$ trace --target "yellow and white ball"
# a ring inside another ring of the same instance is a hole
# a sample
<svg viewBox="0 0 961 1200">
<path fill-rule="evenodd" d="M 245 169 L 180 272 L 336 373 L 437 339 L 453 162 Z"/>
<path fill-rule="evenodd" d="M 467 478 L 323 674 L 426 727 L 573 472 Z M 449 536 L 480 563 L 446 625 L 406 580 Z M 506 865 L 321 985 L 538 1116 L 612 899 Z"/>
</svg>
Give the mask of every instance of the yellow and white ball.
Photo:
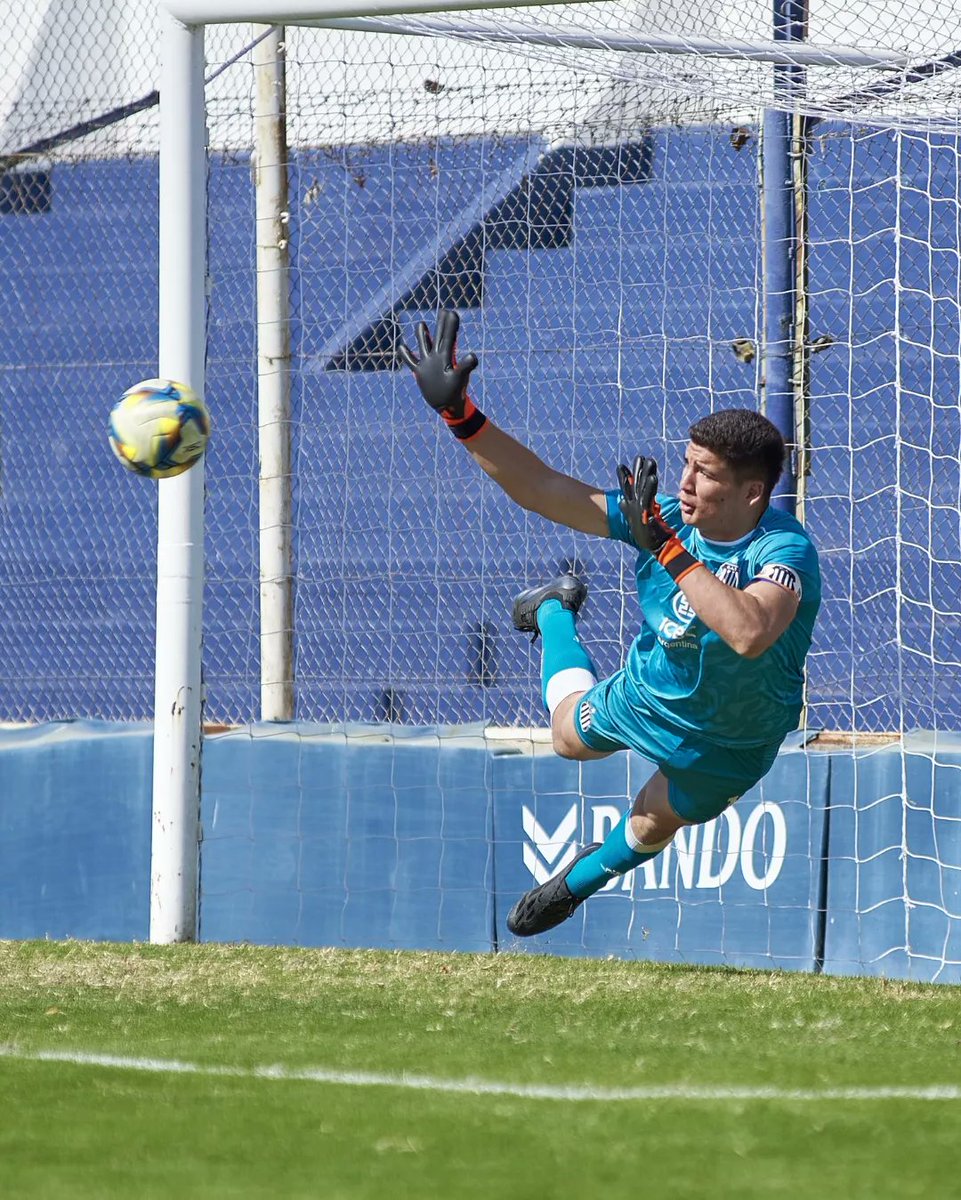
<svg viewBox="0 0 961 1200">
<path fill-rule="evenodd" d="M 136 384 L 125 391 L 111 412 L 109 424 L 109 441 L 115 455 L 128 470 L 157 480 L 179 475 L 199 460 L 205 450 L 210 430 L 210 418 L 204 403 L 188 385 L 168 379 L 149 379 Z"/>
</svg>

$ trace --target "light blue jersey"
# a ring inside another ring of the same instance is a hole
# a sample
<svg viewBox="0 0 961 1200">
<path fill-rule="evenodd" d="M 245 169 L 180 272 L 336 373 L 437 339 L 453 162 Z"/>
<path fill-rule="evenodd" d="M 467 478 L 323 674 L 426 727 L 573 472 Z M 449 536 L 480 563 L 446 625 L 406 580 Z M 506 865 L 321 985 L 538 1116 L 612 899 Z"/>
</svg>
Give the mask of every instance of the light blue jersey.
<svg viewBox="0 0 961 1200">
<path fill-rule="evenodd" d="M 742 589 L 762 579 L 799 594 L 799 608 L 789 627 L 767 651 L 753 659 L 739 655 L 699 619 L 669 573 L 647 552 L 639 551 L 635 573 L 643 626 L 628 655 L 624 670 L 623 695 L 627 707 L 654 714 L 671 727 L 694 732 L 709 741 L 734 747 L 778 744 L 798 723 L 802 705 L 803 668 L 821 598 L 821 585 L 817 551 L 801 524 L 789 514 L 769 506 L 752 532 L 734 543 L 713 543 L 681 520 L 679 500 L 659 493 L 662 514 L 687 549 L 727 585 Z M 606 493 L 611 538 L 636 546 L 619 506 L 620 490 Z"/>
</svg>

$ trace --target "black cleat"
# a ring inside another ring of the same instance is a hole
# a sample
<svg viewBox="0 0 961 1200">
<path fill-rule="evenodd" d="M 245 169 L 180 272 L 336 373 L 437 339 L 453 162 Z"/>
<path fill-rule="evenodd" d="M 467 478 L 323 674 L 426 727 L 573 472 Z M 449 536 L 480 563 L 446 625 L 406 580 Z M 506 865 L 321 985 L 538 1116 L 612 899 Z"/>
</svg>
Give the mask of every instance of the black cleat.
<svg viewBox="0 0 961 1200">
<path fill-rule="evenodd" d="M 522 632 L 532 632 L 536 637 L 539 632 L 536 621 L 536 612 L 540 604 L 549 599 L 558 599 L 563 607 L 576 614 L 587 597 L 587 585 L 575 576 L 568 573 L 559 576 L 547 583 L 525 589 L 513 601 L 512 618 L 515 629 Z"/>
<path fill-rule="evenodd" d="M 521 937 L 526 937 L 546 932 L 571 917 L 583 901 L 571 893 L 565 881 L 575 863 L 597 850 L 602 843 L 591 843 L 578 852 L 566 869 L 543 884 L 527 891 L 514 905 L 508 914 L 506 924 L 511 933 Z"/>
</svg>

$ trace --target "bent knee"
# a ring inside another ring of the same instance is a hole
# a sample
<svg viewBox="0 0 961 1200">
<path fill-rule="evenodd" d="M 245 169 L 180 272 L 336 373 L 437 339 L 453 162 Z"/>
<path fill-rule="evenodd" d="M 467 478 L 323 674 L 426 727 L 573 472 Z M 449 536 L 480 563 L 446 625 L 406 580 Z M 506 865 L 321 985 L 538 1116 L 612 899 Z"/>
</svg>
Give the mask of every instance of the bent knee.
<svg viewBox="0 0 961 1200">
<path fill-rule="evenodd" d="M 634 837 L 646 846 L 653 848 L 659 844 L 667 845 L 678 829 L 691 823 L 676 813 L 670 802 L 668 780 L 658 770 L 647 782 L 637 795 L 631 810 L 631 827 Z"/>
<path fill-rule="evenodd" d="M 585 745 L 578 735 L 571 730 L 562 730 L 552 729 L 552 744 L 554 752 L 560 757 L 574 760 L 588 758 L 591 753 L 590 749 Z"/>
<path fill-rule="evenodd" d="M 577 759 L 590 752 L 575 728 L 573 716 L 574 703 L 578 697 L 573 696 L 566 699 L 553 715 L 551 722 L 552 748 L 559 757 L 570 759 Z"/>
</svg>

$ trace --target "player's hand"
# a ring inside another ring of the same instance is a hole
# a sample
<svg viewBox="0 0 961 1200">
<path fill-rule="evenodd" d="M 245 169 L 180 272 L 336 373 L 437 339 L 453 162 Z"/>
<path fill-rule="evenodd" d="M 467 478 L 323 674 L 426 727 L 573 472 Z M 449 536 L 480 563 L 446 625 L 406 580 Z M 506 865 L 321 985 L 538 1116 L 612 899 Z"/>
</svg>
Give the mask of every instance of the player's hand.
<svg viewBox="0 0 961 1200">
<path fill-rule="evenodd" d="M 630 471 L 623 463 L 617 467 L 617 475 L 622 494 L 619 506 L 628 523 L 637 546 L 657 556 L 672 538 L 676 537 L 675 531 L 663 520 L 656 496 L 658 485 L 658 470 L 656 460 L 637 455 Z"/>
<path fill-rule="evenodd" d="M 459 315 L 453 310 L 441 310 L 437 319 L 435 339 L 431 335 L 426 322 L 419 322 L 415 329 L 419 353 L 419 358 L 403 343 L 398 351 L 404 363 L 410 368 L 425 399 L 429 405 L 450 421 L 462 421 L 472 406 L 467 393 L 468 378 L 479 362 L 475 354 L 467 354 L 459 363 L 456 358 L 456 340 L 459 327 Z"/>
<path fill-rule="evenodd" d="M 616 470 L 622 493 L 619 506 L 628 523 L 636 545 L 654 555 L 677 583 L 692 571 L 704 565 L 687 551 L 674 530 L 662 517 L 659 503 L 656 498 L 658 481 L 656 460 L 637 455 L 630 470 L 622 464 Z"/>
</svg>

